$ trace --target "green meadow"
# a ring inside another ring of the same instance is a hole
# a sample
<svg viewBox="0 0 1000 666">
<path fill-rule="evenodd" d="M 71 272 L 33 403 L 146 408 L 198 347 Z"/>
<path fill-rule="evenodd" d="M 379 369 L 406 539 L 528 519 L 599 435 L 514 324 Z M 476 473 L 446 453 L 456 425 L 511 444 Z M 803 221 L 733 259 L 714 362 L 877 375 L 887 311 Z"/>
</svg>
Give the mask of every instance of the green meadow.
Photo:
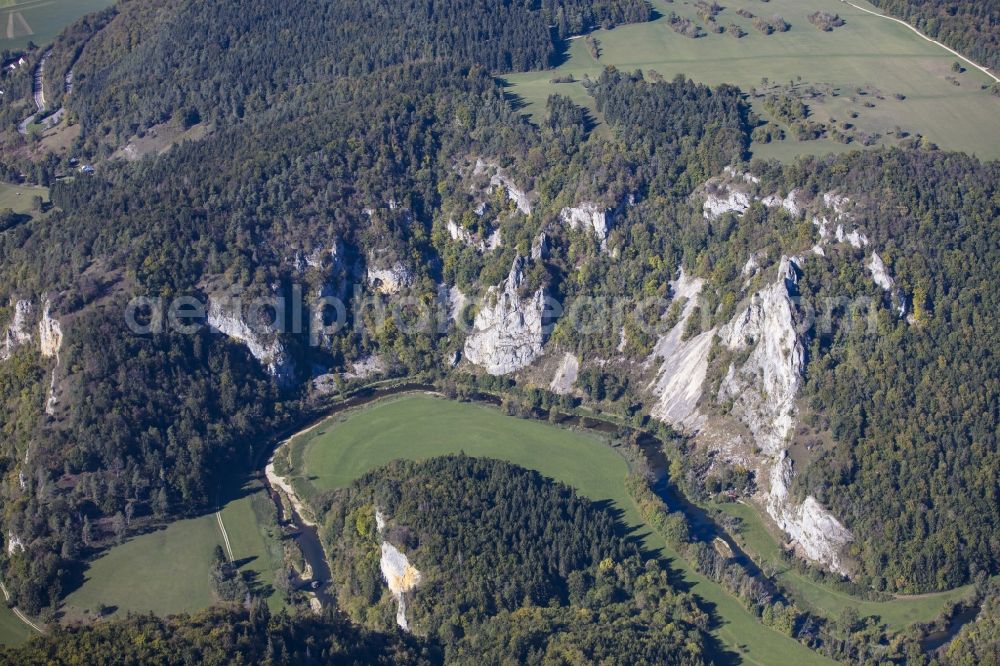
<svg viewBox="0 0 1000 666">
<path fill-rule="evenodd" d="M 50 43 L 67 26 L 83 16 L 114 4 L 114 0 L 0 0 L 0 50 L 7 49 L 13 50 L 23 48 L 30 42 L 40 46 Z"/>
<path fill-rule="evenodd" d="M 41 196 L 44 202 L 49 200 L 49 189 L 45 187 L 25 185 L 19 185 L 8 183 L 0 182 L 0 211 L 10 209 L 17 213 L 33 213 L 32 206 L 32 200 L 34 196 Z"/>
<path fill-rule="evenodd" d="M 835 589 L 791 567 L 781 559 L 777 542 L 767 529 L 757 509 L 742 503 L 713 504 L 712 506 L 742 520 L 742 528 L 737 538 L 745 549 L 758 564 L 771 564 L 777 571 L 776 578 L 792 595 L 799 604 L 829 618 L 836 619 L 849 607 L 856 609 L 861 616 L 878 616 L 891 630 L 900 630 L 916 622 L 928 622 L 934 620 L 947 604 L 959 600 L 971 591 L 971 585 L 940 593 L 901 597 L 888 601 L 866 601 Z"/>
<path fill-rule="evenodd" d="M 500 458 L 531 469 L 576 488 L 583 495 L 595 501 L 605 501 L 621 512 L 622 521 L 642 539 L 646 547 L 669 558 L 677 573 L 711 609 L 718 622 L 713 632 L 728 649 L 739 654 L 744 663 L 797 666 L 829 662 L 790 638 L 764 627 L 721 587 L 695 573 L 642 521 L 623 484 L 628 470 L 625 460 L 598 437 L 566 430 L 539 422 L 508 417 L 488 406 L 454 402 L 422 394 L 382 401 L 361 410 L 335 416 L 291 441 L 293 485 L 306 497 L 321 491 L 344 486 L 368 471 L 397 458 L 422 459 L 464 451 L 467 455 Z"/>
<path fill-rule="evenodd" d="M 5 603 L 0 608 L 0 645 L 7 646 L 19 645 L 27 640 L 36 633 L 21 621 Z"/>
<path fill-rule="evenodd" d="M 202 610 L 213 603 L 209 579 L 214 550 L 217 545 L 225 548 L 223 536 L 215 512 L 194 518 L 176 521 L 165 528 L 134 537 L 110 549 L 91 562 L 85 574 L 85 583 L 67 597 L 62 610 L 68 620 L 92 618 L 101 604 L 116 616 L 131 612 L 151 612 L 161 615 Z M 270 502 L 259 483 L 253 481 L 234 499 L 226 503 L 220 511 L 233 554 L 242 571 L 250 572 L 256 586 L 265 591 L 271 590 L 275 571 L 282 566 L 281 545 Z M 268 603 L 275 610 L 284 604 L 275 594 L 269 594 Z"/>
<path fill-rule="evenodd" d="M 587 95 L 580 81 L 584 76 L 595 77 L 609 64 L 623 70 L 654 70 L 668 79 L 680 73 L 706 84 L 732 83 L 749 93 L 756 87 L 793 84 L 802 89 L 811 83 L 836 92 L 816 101 L 807 101 L 816 121 L 849 121 L 864 131 L 878 132 L 883 138 L 878 145 L 892 145 L 896 127 L 923 135 L 943 148 L 969 152 L 985 159 L 1000 158 L 1000 99 L 982 87 L 994 83 L 987 75 L 970 67 L 961 75 L 950 71 L 956 57 L 897 23 L 865 13 L 845 3 L 832 0 L 732 0 L 716 18 L 719 25 L 738 24 L 747 35 L 741 38 L 709 32 L 696 40 L 673 32 L 666 18 L 673 12 L 705 27 L 692 2 L 655 0 L 651 3 L 660 16 L 652 22 L 622 26 L 593 33 L 600 44 L 600 58 L 594 59 L 584 39 L 571 39 L 566 60 L 555 70 L 508 75 L 509 91 L 527 104 L 524 111 L 538 118 L 550 93 L 559 92 L 579 101 Z M 856 148 L 825 139 L 805 142 L 787 140 L 751 148 L 756 156 L 789 159 L 801 153 L 819 154 Z M 792 25 L 788 32 L 763 35 L 752 26 L 752 21 L 735 14 L 743 8 L 758 16 L 780 15 Z M 838 13 L 847 23 L 831 32 L 821 32 L 805 18 L 814 11 Z M 550 83 L 554 76 L 573 75 L 577 83 Z M 753 101 L 755 112 L 766 117 L 759 99 Z M 858 4 L 873 9 L 862 0 Z"/>
</svg>

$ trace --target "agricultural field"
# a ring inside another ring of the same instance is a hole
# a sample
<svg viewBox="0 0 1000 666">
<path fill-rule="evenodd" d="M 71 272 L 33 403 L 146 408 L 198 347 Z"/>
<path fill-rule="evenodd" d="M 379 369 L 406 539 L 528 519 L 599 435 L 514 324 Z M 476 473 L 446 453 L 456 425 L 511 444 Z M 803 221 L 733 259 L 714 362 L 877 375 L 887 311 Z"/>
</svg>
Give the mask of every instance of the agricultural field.
<svg viewBox="0 0 1000 666">
<path fill-rule="evenodd" d="M 423 394 L 386 400 L 359 411 L 338 415 L 292 440 L 293 486 L 306 498 L 315 492 L 344 486 L 367 471 L 398 458 L 420 459 L 461 452 L 471 455 L 503 459 L 530 468 L 577 488 L 581 494 L 595 501 L 606 501 L 622 512 L 622 520 L 651 549 L 667 556 L 680 576 L 692 585 L 691 590 L 711 606 L 719 620 L 712 633 L 730 650 L 738 652 L 746 663 L 798 666 L 830 662 L 791 639 L 764 627 L 721 587 L 690 570 L 642 520 L 623 485 L 628 468 L 624 459 L 595 435 L 578 433 L 537 422 L 507 417 L 495 409 L 481 405 L 453 402 Z"/>
<path fill-rule="evenodd" d="M 897 598 L 891 601 L 880 602 L 862 600 L 828 586 L 791 567 L 781 559 L 777 542 L 765 525 L 759 512 L 749 505 L 740 503 L 726 503 L 710 505 L 742 520 L 742 530 L 737 536 L 743 547 L 759 564 L 771 564 L 778 572 L 775 576 L 802 606 L 827 617 L 837 619 L 847 607 L 854 607 L 861 616 L 878 616 L 891 630 L 900 630 L 916 622 L 928 622 L 934 620 L 947 604 L 961 599 L 971 591 L 972 586 L 961 587 L 945 592 Z"/>
<path fill-rule="evenodd" d="M 211 513 L 195 518 L 176 521 L 164 529 L 137 536 L 109 550 L 91 563 L 82 586 L 67 597 L 63 609 L 66 620 L 91 618 L 102 603 L 111 615 L 123 615 L 128 612 L 153 612 L 160 615 L 201 610 L 214 603 L 209 581 L 213 552 L 217 545 L 226 548 L 216 513 Z M 265 592 L 272 590 L 273 574 L 281 565 L 281 552 L 266 495 L 260 485 L 254 482 L 223 507 L 221 513 L 234 560 L 243 571 L 250 571 L 256 588 Z M 283 605 L 276 594 L 269 594 L 268 603 L 275 610 Z"/>
<path fill-rule="evenodd" d="M 706 84 L 732 83 L 749 93 L 754 110 L 765 119 L 771 118 L 763 106 L 763 93 L 787 92 L 803 99 L 810 109 L 810 119 L 879 137 L 872 145 L 892 145 L 898 141 L 897 127 L 908 134 L 921 134 L 944 149 L 967 151 L 987 160 L 1000 157 L 1000 142 L 985 139 L 1000 136 L 1000 98 L 989 94 L 993 79 L 963 62 L 964 72 L 952 71 L 957 58 L 942 47 L 925 40 L 903 25 L 833 0 L 733 0 L 715 17 L 716 26 L 738 26 L 745 35 L 737 39 L 735 30 L 716 35 L 699 15 L 694 2 L 652 0 L 659 17 L 649 23 L 626 25 L 592 33 L 599 45 L 596 59 L 586 39 L 571 39 L 566 60 L 555 70 L 507 75 L 510 92 L 526 104 L 524 111 L 538 118 L 550 93 L 558 92 L 580 101 L 586 93 L 580 81 L 585 76 L 596 77 L 607 64 L 623 70 L 654 70 L 667 79 L 680 73 Z M 807 141 L 788 139 L 752 146 L 755 156 L 789 159 L 801 153 L 820 154 L 860 147 L 861 143 L 844 144 L 829 138 Z M 741 10 L 764 19 L 778 14 L 790 24 L 789 30 L 765 35 L 754 27 L 753 20 L 736 13 Z M 806 18 L 816 10 L 839 14 L 845 24 L 828 32 L 821 31 Z M 674 13 L 700 27 L 704 35 L 694 39 L 675 32 L 668 19 Z M 552 78 L 573 76 L 574 83 L 552 83 Z M 862 0 L 857 5 L 875 9 Z"/>
<path fill-rule="evenodd" d="M 0 50 L 8 49 L 13 50 L 26 47 L 29 41 L 40 46 L 51 42 L 64 28 L 84 15 L 103 9 L 113 4 L 115 0 L 0 0 Z"/>
<path fill-rule="evenodd" d="M 49 200 L 49 189 L 44 187 L 26 185 L 22 185 L 0 182 L 0 211 L 10 209 L 19 214 L 34 214 L 32 201 L 34 196 L 41 196 L 44 202 Z"/>
<path fill-rule="evenodd" d="M 10 608 L 3 604 L 0 608 L 0 645 L 5 646 L 20 645 L 36 633 L 24 624 L 13 612 Z"/>
</svg>

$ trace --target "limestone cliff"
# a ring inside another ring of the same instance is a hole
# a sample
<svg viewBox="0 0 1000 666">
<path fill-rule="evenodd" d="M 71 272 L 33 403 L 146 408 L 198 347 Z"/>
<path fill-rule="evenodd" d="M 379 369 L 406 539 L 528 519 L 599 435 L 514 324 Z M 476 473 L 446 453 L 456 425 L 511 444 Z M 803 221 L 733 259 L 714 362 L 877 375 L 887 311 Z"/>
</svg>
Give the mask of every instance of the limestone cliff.
<svg viewBox="0 0 1000 666">
<path fill-rule="evenodd" d="M 523 269 L 524 259 L 518 256 L 514 261 L 507 279 L 499 285 L 490 288 L 475 318 L 473 329 L 465 340 L 464 355 L 471 363 L 484 367 L 490 374 L 497 375 L 509 374 L 529 365 L 541 354 L 545 338 L 543 318 L 545 296 L 542 288 L 523 300 L 519 292 L 524 279 Z"/>
<path fill-rule="evenodd" d="M 367 272 L 367 280 L 370 287 L 380 294 L 393 295 L 413 284 L 413 273 L 401 262 L 396 262 L 388 266 L 381 267 L 374 265 L 369 265 Z"/>
<path fill-rule="evenodd" d="M 17 348 L 31 341 L 31 337 L 29 319 L 33 311 L 32 301 L 24 300 L 17 300 L 12 303 L 14 310 L 14 314 L 6 332 L 0 350 L 0 361 L 7 361 Z"/>
<path fill-rule="evenodd" d="M 796 422 L 798 395 L 802 384 L 805 361 L 805 343 L 797 329 L 798 312 L 795 301 L 801 260 L 782 256 L 775 280 L 749 296 L 746 305 L 726 324 L 683 341 L 682 332 L 694 308 L 703 284 L 682 274 L 672 285 L 676 299 L 686 299 L 684 310 L 677 324 L 657 342 L 652 358 L 661 362 L 657 378 L 649 387 L 656 399 L 652 415 L 694 435 L 698 443 L 720 454 L 720 458 L 754 468 L 761 491 L 758 501 L 780 528 L 786 532 L 803 555 L 841 573 L 847 573 L 842 560 L 843 547 L 852 539 L 850 532 L 812 496 L 799 503 L 788 491 L 794 472 L 786 451 Z M 705 396 L 708 359 L 713 339 L 733 355 L 716 395 Z M 698 406 L 705 399 L 712 403 L 707 412 Z M 744 428 L 752 441 L 746 442 L 740 433 Z"/>
<path fill-rule="evenodd" d="M 660 361 L 660 367 L 655 379 L 649 388 L 657 398 L 651 413 L 656 418 L 695 431 L 704 423 L 704 416 L 696 409 L 702 396 L 708 365 L 708 356 L 715 333 L 714 329 L 703 332 L 687 340 L 683 340 L 683 332 L 689 319 L 694 313 L 703 284 L 702 280 L 686 276 L 682 269 L 678 278 L 671 285 L 675 301 L 684 303 L 682 314 L 676 324 L 657 341 L 647 365 Z"/>
<path fill-rule="evenodd" d="M 269 374 L 276 378 L 280 384 L 286 384 L 294 380 L 294 366 L 280 340 L 273 334 L 266 334 L 257 330 L 249 323 L 244 320 L 242 312 L 236 311 L 233 301 L 223 296 L 211 296 L 209 300 L 207 323 L 210 328 L 244 345 L 255 359 L 265 366 Z"/>
<path fill-rule="evenodd" d="M 573 207 L 563 208 L 560 212 L 560 220 L 574 230 L 579 228 L 592 230 L 600 241 L 606 241 L 612 221 L 613 211 L 592 202 L 585 202 Z"/>
</svg>

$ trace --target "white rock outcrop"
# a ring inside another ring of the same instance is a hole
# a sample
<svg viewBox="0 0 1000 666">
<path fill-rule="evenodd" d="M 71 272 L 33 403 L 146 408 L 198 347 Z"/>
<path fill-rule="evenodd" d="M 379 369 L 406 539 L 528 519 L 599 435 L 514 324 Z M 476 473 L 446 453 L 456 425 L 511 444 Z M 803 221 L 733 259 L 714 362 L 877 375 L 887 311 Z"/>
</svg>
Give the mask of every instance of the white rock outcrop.
<svg viewBox="0 0 1000 666">
<path fill-rule="evenodd" d="M 369 266 L 367 272 L 367 282 L 377 292 L 381 294 L 392 295 L 413 284 L 413 273 L 401 262 L 396 262 L 391 266 L 382 268 Z"/>
<path fill-rule="evenodd" d="M 563 357 L 550 384 L 550 390 L 559 395 L 567 395 L 573 392 L 573 387 L 578 377 L 579 369 L 579 361 L 576 356 L 571 353 L 565 352 Z"/>
<path fill-rule="evenodd" d="M 47 358 L 57 357 L 62 345 L 63 335 L 59 321 L 51 317 L 51 301 L 46 300 L 43 307 L 43 314 L 39 324 L 39 343 L 41 354 Z"/>
<path fill-rule="evenodd" d="M 266 367 L 267 371 L 281 383 L 289 383 L 294 377 L 294 366 L 279 338 L 273 334 L 260 333 L 243 318 L 242 312 L 237 312 L 233 301 L 225 297 L 211 296 L 209 300 L 207 316 L 207 325 L 214 330 L 244 345 L 255 359 Z"/>
<path fill-rule="evenodd" d="M 53 416 L 58 403 L 57 390 L 57 373 L 60 363 L 59 353 L 62 347 L 63 339 L 63 334 L 60 322 L 51 316 L 51 301 L 47 299 L 44 304 L 42 317 L 39 323 L 39 341 L 40 351 L 43 357 L 56 359 L 56 364 L 52 371 L 46 400 L 45 411 L 47 415 Z"/>
<path fill-rule="evenodd" d="M 732 365 L 720 388 L 719 401 L 733 400 L 733 413 L 751 429 L 758 444 L 771 456 L 783 450 L 784 442 L 794 423 L 795 399 L 801 384 L 804 361 L 804 350 L 794 326 L 790 288 L 797 283 L 797 265 L 787 257 L 783 257 L 779 269 L 779 280 L 751 297 L 751 303 L 719 331 L 722 344 L 731 350 L 738 351 L 752 348 L 750 355 L 740 368 Z"/>
<path fill-rule="evenodd" d="M 653 383 L 648 388 L 657 398 L 651 412 L 654 417 L 693 432 L 698 431 L 706 418 L 696 409 L 702 396 L 708 365 L 708 356 L 716 329 L 705 331 L 687 340 L 683 340 L 683 333 L 688 320 L 694 313 L 704 283 L 701 279 L 688 277 L 681 269 L 679 277 L 671 284 L 675 301 L 684 301 L 684 307 L 678 322 L 664 335 L 659 338 L 647 363 L 660 362 L 660 368 Z"/>
<path fill-rule="evenodd" d="M 592 202 L 585 202 L 573 207 L 565 207 L 559 212 L 560 220 L 574 230 L 579 228 L 592 229 L 599 240 L 603 242 L 607 240 L 612 219 L 613 211 Z"/>
<path fill-rule="evenodd" d="M 729 212 L 740 214 L 744 213 L 750 206 L 751 198 L 749 194 L 723 185 L 714 192 L 708 193 L 703 204 L 703 214 L 706 220 L 714 220 Z"/>
<path fill-rule="evenodd" d="M 4 335 L 3 343 L 0 347 L 0 361 L 5 361 L 9 359 L 17 348 L 31 341 L 31 337 L 29 319 L 33 311 L 32 301 L 24 300 L 17 300 L 13 302 L 14 312 L 12 319 Z"/>
<path fill-rule="evenodd" d="M 471 232 L 455 223 L 453 219 L 449 219 L 446 224 L 446 228 L 452 240 L 461 242 L 470 247 L 475 247 L 477 244 L 471 233 Z"/>
<path fill-rule="evenodd" d="M 459 323 L 469 302 L 468 297 L 456 286 L 449 286 L 445 284 L 440 284 L 438 293 L 440 306 L 444 309 L 444 313 L 447 321 Z"/>
<path fill-rule="evenodd" d="M 9 557 L 17 553 L 25 551 L 25 546 L 22 540 L 16 535 L 12 531 L 8 531 L 7 546 L 7 553 Z"/>
<path fill-rule="evenodd" d="M 455 223 L 453 219 L 449 219 L 446 224 L 446 228 L 452 240 L 461 243 L 482 253 L 490 252 L 499 248 L 502 244 L 502 236 L 499 228 L 494 230 L 484 239 L 480 239 L 471 232 Z"/>
<path fill-rule="evenodd" d="M 788 489 L 793 475 L 792 465 L 783 451 L 771 469 L 769 491 L 766 504 L 768 513 L 808 559 L 823 563 L 835 572 L 846 574 L 841 554 L 843 547 L 853 540 L 853 535 L 812 496 L 808 496 L 798 505 L 790 498 Z"/>
<path fill-rule="evenodd" d="M 465 340 L 464 356 L 472 363 L 486 369 L 492 375 L 509 374 L 527 366 L 542 354 L 545 335 L 543 320 L 545 296 L 541 288 L 528 298 L 522 299 L 519 292 L 524 279 L 523 268 L 524 258 L 518 257 L 514 261 L 507 279 L 498 286 L 490 287 L 477 313 L 472 330 Z"/>
<path fill-rule="evenodd" d="M 759 477 L 769 479 L 769 487 L 764 502 L 767 512 L 792 539 L 808 558 L 820 562 L 839 573 L 846 573 L 841 558 L 842 549 L 852 538 L 850 532 L 811 496 L 797 504 L 790 496 L 788 490 L 793 471 L 786 453 L 788 440 L 794 428 L 797 413 L 796 400 L 801 387 L 805 358 L 804 345 L 796 330 L 795 307 L 792 298 L 796 293 L 799 260 L 783 256 L 778 268 L 778 280 L 751 297 L 750 304 L 719 331 L 722 344 L 732 351 L 751 350 L 744 363 L 731 365 L 719 389 L 718 402 L 732 402 L 731 413 L 748 428 L 760 453 L 757 463 Z"/>
<path fill-rule="evenodd" d="M 546 233 L 543 231 L 535 238 L 532 244 L 531 254 L 531 258 L 536 261 L 543 260 L 548 258 L 549 252 L 548 239 Z"/>
<path fill-rule="evenodd" d="M 845 233 L 843 225 L 838 225 L 836 229 L 835 235 L 837 242 L 847 242 L 855 248 L 860 249 L 867 246 L 869 242 L 867 237 L 857 229 L 853 229 L 850 233 Z"/>
<path fill-rule="evenodd" d="M 826 192 L 822 197 L 824 206 L 831 209 L 839 216 L 843 216 L 847 214 L 847 208 L 851 201 L 847 196 L 833 192 Z"/>
<path fill-rule="evenodd" d="M 867 266 L 874 282 L 884 290 L 891 292 L 895 286 L 894 280 L 889 273 L 887 268 L 878 253 L 873 252 Z"/>
<path fill-rule="evenodd" d="M 663 359 L 659 372 L 650 389 L 657 400 L 651 415 L 695 435 L 698 443 L 721 454 L 722 459 L 753 467 L 761 487 L 760 504 L 789 536 L 803 555 L 840 573 L 846 573 L 842 551 L 852 538 L 850 532 L 811 495 L 799 503 L 788 492 L 794 472 L 786 450 L 797 419 L 797 398 L 803 382 L 806 346 L 796 328 L 798 314 L 795 302 L 801 259 L 782 256 L 775 281 L 749 296 L 747 305 L 718 330 L 711 329 L 686 341 L 681 340 L 685 322 L 693 313 L 702 282 L 682 275 L 673 285 L 676 296 L 688 298 L 679 322 L 657 342 L 652 359 Z M 721 347 L 735 353 L 716 395 L 712 397 L 718 405 L 729 405 L 728 415 L 705 414 L 697 407 L 704 394 L 709 351 L 717 334 Z M 739 433 L 745 428 L 752 440 L 748 445 Z"/>
<path fill-rule="evenodd" d="M 409 561 L 407 557 L 392 544 L 383 539 L 381 545 L 380 569 L 387 586 L 397 601 L 396 623 L 403 631 L 409 631 L 409 624 L 406 617 L 405 594 L 415 588 L 421 582 L 421 574 Z M 381 536 L 387 524 L 386 518 L 380 511 L 376 510 L 375 517 L 378 534 Z"/>
<path fill-rule="evenodd" d="M 513 201 L 520 212 L 526 215 L 531 215 L 532 209 L 532 205 L 528 193 L 518 187 L 505 175 L 501 171 L 492 176 L 490 183 L 494 187 L 498 186 L 503 187 L 506 191 L 509 199 Z"/>
</svg>

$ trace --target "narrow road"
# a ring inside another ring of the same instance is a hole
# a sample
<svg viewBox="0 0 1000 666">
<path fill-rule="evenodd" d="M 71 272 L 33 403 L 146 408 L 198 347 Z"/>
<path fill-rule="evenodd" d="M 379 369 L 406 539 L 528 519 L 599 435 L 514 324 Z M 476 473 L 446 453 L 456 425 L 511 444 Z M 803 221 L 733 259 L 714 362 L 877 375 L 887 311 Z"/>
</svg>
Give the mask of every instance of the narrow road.
<svg viewBox="0 0 1000 666">
<path fill-rule="evenodd" d="M 44 70 L 45 64 L 51 54 L 51 50 L 48 50 L 42 57 L 34 73 L 33 86 L 33 97 L 39 112 L 44 111 L 46 104 L 44 94 Z"/>
<path fill-rule="evenodd" d="M 33 622 L 16 607 L 10 608 L 13 612 L 20 620 L 41 635 L 45 631 Z M 10 600 L 10 595 L 5 585 L 0 581 L 0 589 L 8 603 Z"/>
<path fill-rule="evenodd" d="M 36 114 L 44 111 L 46 104 L 44 94 L 44 70 L 46 62 L 51 54 L 52 50 L 50 49 L 44 53 L 35 69 L 33 81 L 33 97 L 37 110 L 30 115 L 18 125 L 18 132 L 23 135 L 27 135 L 27 127 L 34 118 Z"/>
<path fill-rule="evenodd" d="M 955 50 L 942 43 L 927 36 L 905 21 L 870 10 L 853 3 L 848 0 L 840 0 L 859 10 L 877 17 L 892 21 L 905 26 L 927 41 L 939 46 L 968 64 L 984 73 L 997 83 L 1000 83 L 1000 79 L 987 68 L 976 63 Z"/>
</svg>

